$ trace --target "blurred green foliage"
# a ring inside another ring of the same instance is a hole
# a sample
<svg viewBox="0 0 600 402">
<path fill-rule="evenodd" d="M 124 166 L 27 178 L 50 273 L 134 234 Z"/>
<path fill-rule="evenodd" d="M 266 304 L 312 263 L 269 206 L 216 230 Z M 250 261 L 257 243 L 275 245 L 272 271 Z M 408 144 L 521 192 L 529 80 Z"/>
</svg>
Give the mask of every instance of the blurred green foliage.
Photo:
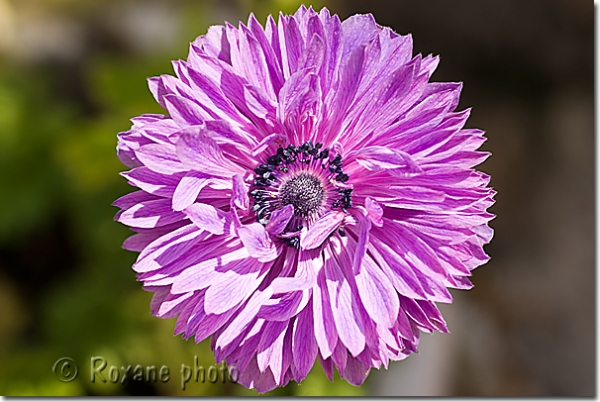
<svg viewBox="0 0 600 402">
<path fill-rule="evenodd" d="M 130 233 L 128 229 L 112 220 L 117 209 L 110 205 L 116 198 L 133 190 L 118 173 L 125 170 L 115 155 L 116 134 L 129 128 L 129 118 L 145 113 L 161 113 L 146 86 L 146 77 L 171 72 L 170 59 L 186 58 L 188 42 L 204 32 L 211 21 L 209 5 L 196 1 L 182 1 L 180 46 L 148 55 L 103 49 L 90 52 L 73 67 L 49 63 L 23 63 L 6 58 L 0 65 L 0 263 L 0 395 L 256 395 L 237 384 L 189 382 L 183 392 L 180 382 L 181 365 L 193 366 L 195 355 L 206 368 L 216 363 L 207 340 L 199 344 L 173 336 L 175 320 L 160 320 L 150 315 L 149 308 L 151 294 L 142 290 L 131 268 L 136 255 L 121 249 L 122 242 Z M 170 381 L 147 384 L 90 382 L 90 358 L 102 355 L 110 366 L 168 366 L 170 371 Z M 275 395 L 363 395 L 365 390 L 351 386 L 338 378 L 331 384 L 318 364 L 300 386 L 294 383 L 269 393 Z M 45 2 L 27 1 L 29 7 L 42 7 L 86 21 L 105 1 L 53 0 Z M 252 11 L 263 21 L 268 13 L 293 12 L 300 3 L 295 0 L 241 0 L 236 4 L 241 13 Z M 58 381 L 51 369 L 56 359 L 69 356 L 79 365 L 79 376 L 72 382 Z M 314 2 L 314 8 L 320 8 L 324 2 Z"/>
</svg>

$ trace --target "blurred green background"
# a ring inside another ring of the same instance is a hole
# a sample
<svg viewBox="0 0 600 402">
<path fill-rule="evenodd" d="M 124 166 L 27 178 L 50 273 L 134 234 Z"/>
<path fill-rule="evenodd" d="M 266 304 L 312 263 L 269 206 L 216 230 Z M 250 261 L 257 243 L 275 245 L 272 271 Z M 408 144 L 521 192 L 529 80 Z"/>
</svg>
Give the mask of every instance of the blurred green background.
<svg viewBox="0 0 600 402">
<path fill-rule="evenodd" d="M 143 291 L 130 267 L 137 256 L 120 248 L 130 230 L 112 220 L 116 210 L 110 203 L 133 189 L 117 174 L 125 169 L 115 156 L 116 134 L 129 128 L 129 118 L 145 113 L 162 113 L 146 88 L 146 78 L 171 71 L 170 60 L 187 57 L 188 44 L 211 25 L 244 20 L 252 10 L 262 22 L 269 13 L 294 12 L 300 0 L 0 0 L 0 395 L 255 395 L 237 384 L 188 383 L 184 392 L 179 381 L 181 365 L 193 366 L 194 356 L 207 368 L 215 363 L 207 341 L 199 344 L 172 335 L 175 321 L 153 318 L 149 311 L 150 293 Z M 473 292 L 455 292 L 457 303 L 448 307 L 451 335 L 425 336 L 443 343 L 437 349 L 424 341 L 422 353 L 392 366 L 388 372 L 373 372 L 364 387 L 353 387 L 338 379 L 330 384 L 318 364 L 300 386 L 295 383 L 269 393 L 275 395 L 356 395 L 413 393 L 427 395 L 590 395 L 594 393 L 593 238 L 593 9 L 581 1 L 508 1 L 497 7 L 478 1 L 439 2 L 324 0 L 311 3 L 316 10 L 326 5 L 343 18 L 357 12 L 373 12 L 379 24 L 390 25 L 402 34 L 413 32 L 416 52 L 443 54 L 435 81 L 466 81 L 461 108 L 474 106 L 470 127 L 486 128 L 493 157 L 482 166 L 499 192 L 494 208 L 496 237 L 488 249 L 493 261 L 475 274 Z M 169 366 L 169 382 L 91 383 L 90 358 L 103 355 L 109 366 Z M 70 357 L 79 365 L 79 375 L 73 382 L 59 382 L 50 368 L 60 357 Z"/>
</svg>

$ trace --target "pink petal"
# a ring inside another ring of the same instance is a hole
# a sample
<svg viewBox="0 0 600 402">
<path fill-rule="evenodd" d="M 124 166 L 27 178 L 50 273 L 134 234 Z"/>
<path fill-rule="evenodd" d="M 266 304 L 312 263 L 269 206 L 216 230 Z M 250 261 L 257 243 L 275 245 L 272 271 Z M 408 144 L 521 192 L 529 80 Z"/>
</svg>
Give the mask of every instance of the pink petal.
<svg viewBox="0 0 600 402">
<path fill-rule="evenodd" d="M 381 146 L 369 146 L 348 154 L 347 158 L 354 157 L 357 162 L 368 170 L 376 171 L 381 170 L 387 170 L 392 174 L 399 176 L 403 176 L 406 174 L 419 172 L 421 169 L 412 158 L 410 155 L 402 151 Z"/>
<path fill-rule="evenodd" d="M 262 139 L 258 145 L 252 150 L 252 155 L 255 156 L 260 154 L 267 150 L 271 144 L 284 144 L 287 139 L 288 138 L 283 135 L 275 133 L 269 135 Z"/>
</svg>

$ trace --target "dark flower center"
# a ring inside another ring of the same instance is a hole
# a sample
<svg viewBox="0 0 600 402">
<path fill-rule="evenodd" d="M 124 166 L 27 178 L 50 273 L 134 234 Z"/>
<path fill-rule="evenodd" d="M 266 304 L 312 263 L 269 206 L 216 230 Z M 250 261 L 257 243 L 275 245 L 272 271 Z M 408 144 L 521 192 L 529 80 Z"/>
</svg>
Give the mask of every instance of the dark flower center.
<svg viewBox="0 0 600 402">
<path fill-rule="evenodd" d="M 344 172 L 341 154 L 324 147 L 322 143 L 313 144 L 308 141 L 300 146 L 290 145 L 278 148 L 276 153 L 267 157 L 264 163 L 255 168 L 252 186 L 249 195 L 253 200 L 252 210 L 256 215 L 256 220 L 263 225 L 267 225 L 273 212 L 288 205 L 294 205 L 294 214 L 283 232 L 278 236 L 289 245 L 295 248 L 299 247 L 299 231 L 305 227 L 309 227 L 328 211 L 339 210 L 345 212 L 352 207 L 352 184 L 347 184 L 350 176 Z M 343 228 L 339 228 L 340 237 L 345 235 Z"/>
<path fill-rule="evenodd" d="M 317 178 L 307 173 L 301 173 L 286 181 L 279 191 L 279 196 L 282 206 L 290 204 L 294 206 L 294 215 L 305 218 L 318 211 L 322 204 L 325 195 L 325 191 L 321 181 Z"/>
</svg>

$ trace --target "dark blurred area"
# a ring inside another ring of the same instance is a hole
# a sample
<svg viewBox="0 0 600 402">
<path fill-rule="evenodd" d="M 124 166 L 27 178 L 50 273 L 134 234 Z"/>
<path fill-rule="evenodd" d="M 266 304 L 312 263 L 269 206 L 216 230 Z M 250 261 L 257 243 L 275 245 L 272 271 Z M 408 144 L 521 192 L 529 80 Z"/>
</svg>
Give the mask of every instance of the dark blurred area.
<svg viewBox="0 0 600 402">
<path fill-rule="evenodd" d="M 174 320 L 159 320 L 149 315 L 150 294 L 143 291 L 130 267 L 136 256 L 120 248 L 129 230 L 114 222 L 112 200 L 132 190 L 117 173 L 124 170 L 115 155 L 116 133 L 129 129 L 129 118 L 145 113 L 161 113 L 146 87 L 146 77 L 171 72 L 170 60 L 186 57 L 188 44 L 211 25 L 244 20 L 252 10 L 262 22 L 268 13 L 293 12 L 301 2 L 290 0 L 0 0 L 0 247 L 0 393 L 6 395 L 251 395 L 256 393 L 231 384 L 190 384 L 185 392 L 179 385 L 179 367 L 192 364 L 196 354 L 205 366 L 215 364 L 207 342 L 197 344 L 173 336 Z M 433 81 L 463 81 L 460 109 L 473 107 L 468 126 L 486 130 L 488 140 L 482 147 L 493 155 L 479 168 L 492 176 L 491 184 L 498 192 L 493 211 L 495 236 L 486 250 L 492 261 L 473 272 L 474 290 L 453 292 L 455 303 L 442 307 L 451 334 L 423 335 L 420 353 L 390 365 L 389 370 L 373 371 L 364 387 L 355 388 L 338 379 L 331 385 L 317 365 L 300 387 L 294 384 L 270 393 L 274 395 L 374 395 L 595 396 L 595 346 L 594 6 L 582 0 L 430 1 L 340 0 L 313 2 L 316 10 L 325 5 L 344 18 L 356 13 L 373 13 L 379 24 L 390 26 L 400 34 L 412 33 L 415 53 L 442 55 Z M 173 379 L 166 383 L 90 383 L 89 367 L 90 356 L 104 356 L 111 365 L 169 365 Z M 81 373 L 74 382 L 59 382 L 51 370 L 55 361 L 66 355 L 78 362 Z"/>
</svg>

